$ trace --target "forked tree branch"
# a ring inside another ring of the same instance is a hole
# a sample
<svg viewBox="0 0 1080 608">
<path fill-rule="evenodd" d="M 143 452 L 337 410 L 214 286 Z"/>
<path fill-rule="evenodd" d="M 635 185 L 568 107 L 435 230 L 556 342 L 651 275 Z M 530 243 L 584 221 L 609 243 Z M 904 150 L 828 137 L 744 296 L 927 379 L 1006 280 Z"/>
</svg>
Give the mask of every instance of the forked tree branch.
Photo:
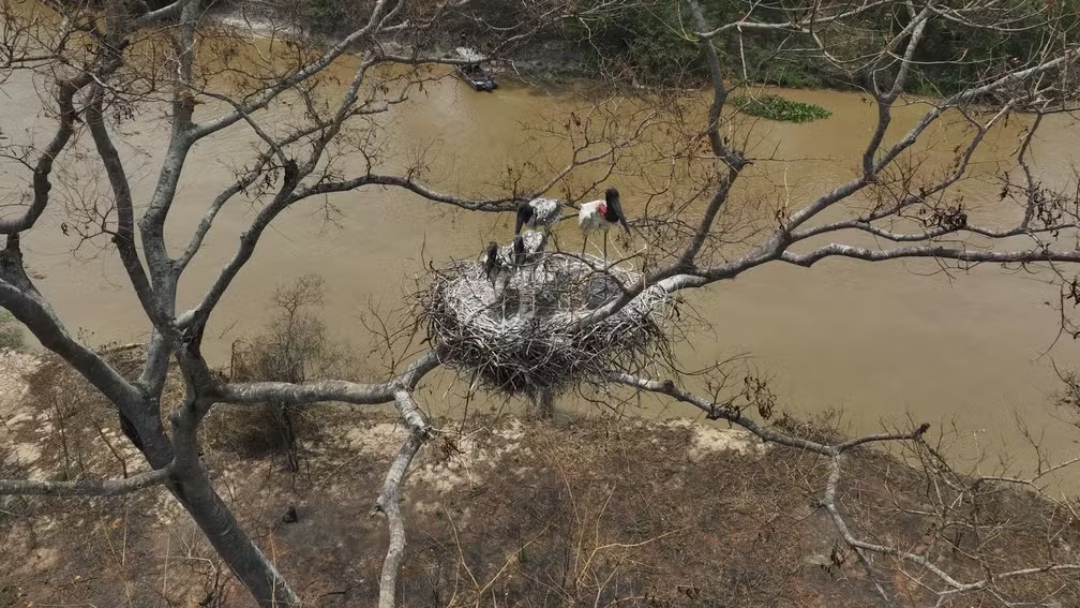
<svg viewBox="0 0 1080 608">
<path fill-rule="evenodd" d="M 172 112 L 169 136 L 157 181 L 146 210 L 137 223 L 152 285 L 158 297 L 160 306 L 174 316 L 176 291 L 179 273 L 176 263 L 170 258 L 165 241 L 165 222 L 174 200 L 185 162 L 196 140 L 192 135 L 192 118 L 194 111 L 194 100 L 187 91 L 193 77 L 195 58 L 195 32 L 200 16 L 200 2 L 189 2 L 182 5 L 173 41 L 177 74 L 172 86 Z M 157 330 L 174 339 L 173 332 L 168 323 L 155 323 Z"/>
<path fill-rule="evenodd" d="M 254 252 L 262 235 L 278 215 L 291 206 L 310 197 L 338 192 L 347 192 L 367 186 L 386 186 L 403 188 L 433 201 L 453 205 L 467 210 L 486 211 L 514 211 L 518 201 L 536 196 L 550 189 L 576 168 L 613 155 L 618 148 L 614 147 L 584 158 L 573 160 L 538 190 L 525 196 L 514 196 L 480 200 L 474 200 L 437 191 L 415 179 L 412 175 L 396 176 L 369 174 L 348 180 L 320 182 L 309 186 L 298 185 L 303 176 L 295 163 L 285 168 L 285 181 L 272 201 L 261 210 L 241 238 L 241 244 L 231 260 L 226 264 L 198 307 L 180 315 L 177 320 L 178 326 L 185 327 L 200 313 L 205 321 Z M 252 171 L 217 198 L 197 230 L 191 245 L 199 243 L 223 204 L 246 183 L 255 179 Z M 190 255 L 185 254 L 180 261 L 185 265 L 197 249 L 189 248 Z M 315 168 L 309 164 L 304 169 L 309 171 Z"/>
<path fill-rule="evenodd" d="M 901 67 L 893 81 L 874 93 L 879 117 L 864 150 L 860 174 L 809 202 L 777 215 L 779 225 L 763 241 L 736 259 L 727 259 L 720 265 L 708 265 L 697 259 L 706 242 L 720 238 L 712 226 L 725 209 L 744 157 L 719 137 L 719 118 L 727 92 L 711 41 L 700 37 L 697 43 L 710 70 L 713 101 L 704 126 L 716 159 L 728 165 L 730 173 L 718 183 L 709 204 L 693 227 L 688 242 L 668 265 L 660 265 L 637 284 L 626 286 L 622 294 L 574 321 L 583 327 L 593 325 L 624 308 L 649 289 L 662 289 L 670 293 L 733 278 L 760 265 L 776 261 L 807 266 L 830 256 L 844 256 L 873 261 L 910 257 L 938 257 L 974 262 L 1076 261 L 1078 253 L 1052 252 L 1036 238 L 1031 248 L 996 251 L 973 251 L 961 246 L 940 246 L 932 240 L 959 231 L 1002 239 L 1017 234 L 1015 229 L 998 230 L 966 224 L 929 229 L 920 241 L 918 232 L 898 233 L 870 224 L 874 220 L 897 217 L 901 211 L 931 196 L 942 194 L 966 175 L 971 157 L 986 133 L 1020 101 L 1015 95 L 984 124 L 973 123 L 980 129 L 959 160 L 955 171 L 924 192 L 904 198 L 895 207 L 877 210 L 870 218 L 856 218 L 808 228 L 802 226 L 881 180 L 883 174 L 948 111 L 977 101 L 994 92 L 1004 91 L 1070 65 L 1080 54 L 1080 47 L 1064 46 L 1055 58 L 1042 53 L 1035 62 L 969 87 L 935 104 L 906 133 L 890 146 L 882 147 L 891 122 L 892 106 L 903 92 L 914 57 L 933 12 L 928 5 L 917 12 L 911 2 L 905 3 L 911 20 L 890 44 L 906 43 L 902 55 L 897 57 Z M 791 245 L 809 236 L 850 229 L 911 243 L 912 247 L 892 249 L 863 249 L 835 243 L 806 253 L 791 251 Z M 685 0 L 697 31 L 708 30 L 697 0 Z M 1054 233 L 1056 227 L 1070 227 L 1078 222 L 1065 220 L 1034 232 Z"/>
<path fill-rule="evenodd" d="M 967 89 L 933 106 L 896 143 L 877 154 L 879 142 L 883 139 L 891 120 L 892 91 L 879 97 L 879 118 L 866 151 L 864 171 L 857 177 L 829 191 L 787 215 L 769 237 L 743 255 L 717 266 L 699 267 L 695 260 L 687 260 L 684 254 L 697 252 L 703 238 L 711 238 L 711 222 L 699 225 L 690 242 L 674 262 L 651 273 L 642 281 L 627 288 L 619 297 L 594 310 L 578 322 L 583 326 L 591 325 L 619 311 L 648 289 L 657 288 L 669 292 L 702 287 L 711 283 L 734 278 L 761 265 L 776 261 L 807 267 L 827 257 L 846 257 L 870 261 L 879 261 L 906 258 L 931 257 L 969 262 L 1029 263 L 1034 262 L 1080 262 L 1080 251 L 1054 251 L 1037 239 L 1033 239 L 1033 246 L 1027 249 L 977 250 L 955 245 L 947 246 L 925 241 L 920 245 L 890 249 L 873 249 L 834 243 L 803 253 L 791 251 L 791 245 L 806 237 L 851 227 L 865 231 L 879 230 L 860 220 L 843 220 L 821 227 L 797 230 L 803 225 L 876 182 L 881 174 L 920 139 L 924 133 L 949 109 L 963 106 L 989 93 L 1063 67 L 1080 56 L 1080 47 L 1066 47 L 1060 56 L 1006 74 L 982 85 Z M 960 159 L 960 167 L 935 186 L 928 188 L 927 195 L 940 193 L 964 177 L 968 161 L 987 130 L 1006 114 L 1011 104 L 1007 103 L 980 130 Z M 709 209 L 720 208 L 730 191 L 730 182 L 724 181 L 716 190 L 722 202 L 711 201 Z M 894 212 L 878 214 L 875 219 L 895 216 L 899 210 L 919 201 L 909 197 Z M 995 234 L 989 229 L 972 227 L 972 233 Z M 1069 226 L 1078 222 L 1065 220 L 1060 225 Z M 1053 233 L 1053 227 L 1035 232 Z M 1013 230 L 1005 230 L 1001 236 L 1009 236 Z M 935 232 L 926 233 L 932 239 Z"/>
<path fill-rule="evenodd" d="M 896 547 L 871 542 L 857 538 L 851 531 L 837 505 L 836 493 L 841 475 L 841 463 L 839 454 L 830 458 L 830 472 L 823 498 L 820 503 L 827 511 L 846 544 L 858 553 L 871 552 L 896 558 L 913 563 L 927 570 L 944 584 L 945 588 L 934 591 L 942 597 L 985 590 L 993 585 L 994 581 L 1052 572 L 1063 572 L 1080 571 L 1080 564 L 1062 564 L 1050 563 L 1040 567 L 1025 568 L 998 573 L 988 572 L 988 576 L 976 581 L 965 583 L 957 579 L 931 560 L 922 555 Z"/>
<path fill-rule="evenodd" d="M 274 82 L 271 86 L 252 96 L 233 111 L 211 120 L 194 126 L 188 134 L 192 142 L 201 139 L 225 128 L 243 119 L 244 114 L 250 115 L 257 111 L 265 108 L 282 93 L 302 83 L 318 74 L 349 49 L 355 43 L 373 33 L 386 9 L 388 2 L 394 2 L 395 8 L 406 0 L 377 0 L 373 8 L 367 24 L 343 38 L 324 53 L 291 74 Z"/>
<path fill-rule="evenodd" d="M 176 262 L 177 272 L 182 273 L 190 262 L 199 251 L 219 212 L 237 194 L 244 192 L 261 178 L 265 178 L 274 158 L 281 160 L 283 168 L 287 160 L 279 151 L 308 137 L 325 127 L 325 123 L 315 122 L 302 128 L 295 130 L 287 136 L 279 139 L 272 139 L 267 142 L 268 149 L 259 154 L 250 168 L 237 177 L 235 181 L 219 193 L 210 204 L 193 233 L 186 249 Z"/>
<path fill-rule="evenodd" d="M 29 207 L 20 217 L 0 219 L 0 234 L 7 235 L 15 234 L 28 230 L 34 226 L 50 202 L 50 195 L 53 185 L 50 180 L 54 163 L 70 142 L 75 132 L 75 125 L 79 113 L 75 106 L 75 96 L 93 82 L 95 78 L 111 73 L 120 66 L 118 60 L 113 56 L 98 67 L 101 74 L 93 74 L 92 68 L 72 78 L 59 80 L 56 84 L 56 98 L 58 114 L 58 127 L 51 140 L 41 152 L 33 168 L 32 197 Z"/>
</svg>

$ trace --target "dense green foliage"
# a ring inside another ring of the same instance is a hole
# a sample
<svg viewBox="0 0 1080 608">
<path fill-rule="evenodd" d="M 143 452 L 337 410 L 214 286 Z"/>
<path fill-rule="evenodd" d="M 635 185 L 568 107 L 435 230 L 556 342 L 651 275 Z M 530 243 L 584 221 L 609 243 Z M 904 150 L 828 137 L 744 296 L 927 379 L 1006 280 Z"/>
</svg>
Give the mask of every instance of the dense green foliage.
<svg viewBox="0 0 1080 608">
<path fill-rule="evenodd" d="M 618 74 L 645 84 L 677 84 L 681 86 L 700 84 L 708 75 L 682 0 L 637 0 L 621 3 L 604 0 L 580 0 L 563 19 L 547 23 L 538 35 L 540 42 L 558 41 L 575 47 L 587 70 Z M 728 79 L 797 88 L 866 88 L 872 64 L 861 60 L 879 53 L 887 41 L 902 32 L 912 18 L 900 3 L 884 5 L 864 12 L 855 19 L 818 28 L 815 32 L 835 57 L 861 58 L 840 68 L 822 58 L 808 37 L 780 31 L 746 30 L 741 36 L 733 29 L 714 39 Z M 942 18 L 932 19 L 925 31 L 908 87 L 915 92 L 946 94 L 1006 65 L 1031 58 L 1051 34 L 1045 24 L 1052 20 L 1066 33 L 1060 43 L 1080 42 L 1073 26 L 1080 25 L 1080 0 L 1016 0 L 1008 29 L 979 29 Z M 497 0 L 477 0 L 443 16 L 440 33 L 456 44 L 459 36 L 482 48 L 485 27 L 502 30 L 531 19 L 527 4 L 507 3 Z M 338 35 L 355 26 L 356 5 L 350 0 L 308 0 L 295 4 L 294 17 L 313 32 Z M 754 21 L 786 23 L 815 11 L 830 11 L 836 7 L 807 0 L 765 0 L 751 4 Z M 699 2 L 709 23 L 715 26 L 740 20 L 751 6 L 748 0 L 711 0 Z M 1016 16 L 1025 11 L 1033 16 L 1026 19 Z"/>
<path fill-rule="evenodd" d="M 629 69 L 640 81 L 656 84 L 668 84 L 678 80 L 701 80 L 707 76 L 706 67 L 690 27 L 683 3 L 679 0 L 646 0 L 627 4 L 624 9 L 605 12 L 603 17 L 568 20 L 564 27 L 564 34 L 571 39 L 588 42 L 587 47 L 595 50 L 595 59 Z M 744 36 L 742 42 L 734 35 L 719 37 L 715 42 L 726 73 L 735 78 L 745 76 L 748 81 L 798 88 L 843 87 L 851 86 L 842 73 L 804 53 L 785 51 L 794 45 L 787 34 L 755 32 Z M 738 20 L 747 6 L 744 0 L 715 0 L 700 3 L 710 24 L 722 24 Z M 786 12 L 758 3 L 755 18 L 766 21 L 787 21 Z M 604 0 L 585 0 L 586 4 Z M 587 4 L 581 12 L 589 12 Z"/>
<path fill-rule="evenodd" d="M 302 24 L 314 32 L 330 36 L 344 36 L 360 25 L 356 17 L 357 11 L 353 3 L 348 0 L 307 0 L 294 6 L 296 13 L 294 17 Z"/>
<path fill-rule="evenodd" d="M 944 19 L 931 20 L 918 51 L 910 88 L 923 93 L 950 93 L 1011 61 L 1030 59 L 1050 34 L 1045 24 L 1054 20 L 1067 35 L 1063 42 L 1075 42 L 1074 25 L 1080 24 L 1080 0 L 1037 0 L 1026 9 L 1025 0 L 1018 0 L 1007 31 L 975 28 Z M 706 69 L 694 40 L 683 3 L 679 0 L 641 0 L 617 10 L 606 9 L 601 16 L 567 20 L 563 30 L 566 37 L 589 43 L 582 46 L 595 50 L 596 61 L 621 65 L 643 82 L 665 83 L 706 78 Z M 851 62 L 851 71 L 843 71 L 823 59 L 807 37 L 776 31 L 746 30 L 741 37 L 735 29 L 714 39 L 729 79 L 799 88 L 865 88 L 869 79 L 866 61 Z M 836 57 L 863 58 L 876 54 L 909 24 L 911 17 L 899 3 L 871 10 L 848 22 L 818 28 L 817 34 Z M 753 19 L 765 22 L 787 22 L 806 15 L 808 10 L 829 11 L 829 3 L 817 5 L 807 0 L 768 0 L 753 3 Z M 709 23 L 715 26 L 740 20 L 751 5 L 745 0 L 712 0 L 700 3 Z M 581 15 L 589 14 L 589 8 L 607 4 L 608 0 L 583 0 Z M 1024 20 L 1016 16 L 1025 9 L 1033 16 Z"/>
<path fill-rule="evenodd" d="M 778 121 L 787 121 L 799 123 L 831 117 L 832 112 L 826 109 L 816 105 L 792 101 L 775 94 L 763 94 L 753 96 L 743 95 L 732 98 L 730 103 L 744 113 L 750 115 Z"/>
</svg>

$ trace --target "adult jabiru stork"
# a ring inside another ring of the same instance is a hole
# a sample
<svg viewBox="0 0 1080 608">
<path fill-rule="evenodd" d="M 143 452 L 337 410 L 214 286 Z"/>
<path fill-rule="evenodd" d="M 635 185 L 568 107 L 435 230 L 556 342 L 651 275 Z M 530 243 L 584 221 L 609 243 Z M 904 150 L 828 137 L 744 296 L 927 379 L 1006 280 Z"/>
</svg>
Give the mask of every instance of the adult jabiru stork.
<svg viewBox="0 0 1080 608">
<path fill-rule="evenodd" d="M 597 231 L 602 231 L 604 235 L 603 257 L 607 261 L 607 250 L 608 230 L 617 224 L 621 225 L 630 236 L 630 230 L 620 203 L 620 194 L 616 188 L 612 187 L 606 190 L 604 200 L 598 200 L 582 203 L 578 216 L 578 222 L 584 238 L 582 254 L 584 254 L 589 235 Z"/>
<path fill-rule="evenodd" d="M 550 198 L 537 198 L 524 203 L 518 207 L 515 231 L 515 235 L 520 234 L 523 226 L 535 231 L 538 227 L 546 234 L 550 232 L 552 225 L 560 219 L 562 204 L 559 200 Z"/>
</svg>

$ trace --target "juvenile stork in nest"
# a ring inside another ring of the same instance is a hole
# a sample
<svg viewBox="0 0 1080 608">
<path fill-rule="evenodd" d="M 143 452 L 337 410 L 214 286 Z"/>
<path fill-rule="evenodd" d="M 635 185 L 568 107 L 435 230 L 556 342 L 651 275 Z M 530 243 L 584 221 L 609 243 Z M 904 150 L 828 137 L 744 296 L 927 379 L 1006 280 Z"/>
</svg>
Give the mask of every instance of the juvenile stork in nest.
<svg viewBox="0 0 1080 608">
<path fill-rule="evenodd" d="M 582 252 L 584 254 L 590 234 L 597 231 L 602 231 L 604 235 L 603 255 L 605 262 L 607 258 L 607 252 L 608 230 L 617 224 L 622 225 L 629 237 L 630 231 L 620 203 L 620 196 L 617 188 L 611 187 L 606 190 L 604 200 L 596 200 L 582 204 L 578 216 L 578 222 L 584 238 Z"/>
<path fill-rule="evenodd" d="M 524 234 L 516 235 L 513 240 L 511 258 L 516 271 L 527 267 L 530 282 L 535 276 L 535 271 L 544 260 L 549 233 L 528 232 Z"/>
<path fill-rule="evenodd" d="M 510 261 L 503 259 L 499 252 L 499 248 L 497 243 L 492 240 L 487 247 L 484 259 L 484 276 L 491 282 L 493 290 L 497 291 L 496 284 L 500 282 L 504 284 L 508 281 L 512 273 L 513 269 Z"/>
<path fill-rule="evenodd" d="M 518 209 L 514 235 L 519 235 L 523 227 L 527 227 L 532 230 L 537 230 L 538 226 L 546 234 L 550 233 L 551 227 L 560 217 L 562 203 L 556 199 L 546 198 L 536 198 L 521 205 Z"/>
</svg>

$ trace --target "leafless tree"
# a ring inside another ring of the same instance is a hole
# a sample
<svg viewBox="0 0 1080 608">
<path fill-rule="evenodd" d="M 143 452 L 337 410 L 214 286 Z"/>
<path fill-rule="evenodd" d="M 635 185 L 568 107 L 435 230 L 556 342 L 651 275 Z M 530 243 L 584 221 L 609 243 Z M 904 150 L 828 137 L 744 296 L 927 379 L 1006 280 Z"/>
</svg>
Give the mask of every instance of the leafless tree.
<svg viewBox="0 0 1080 608">
<path fill-rule="evenodd" d="M 615 165 L 616 155 L 655 130 L 665 133 L 641 162 L 672 167 L 664 178 L 690 187 L 656 190 L 671 203 L 636 220 L 647 247 L 644 280 L 575 322 L 586 329 L 655 288 L 673 293 L 731 279 L 770 262 L 809 266 L 830 256 L 872 261 L 927 257 L 962 267 L 985 263 L 1048 264 L 1067 285 L 1063 298 L 1078 297 L 1063 264 L 1080 261 L 1069 240 L 1076 230 L 1077 198 L 1039 184 L 1030 162 L 1030 143 L 1045 114 L 1069 110 L 1078 49 L 1065 41 L 1052 15 L 991 0 L 957 3 L 905 0 L 817 3 L 794 8 L 749 1 L 737 22 L 709 24 L 697 0 L 684 0 L 685 35 L 707 64 L 712 101 L 703 117 L 694 102 L 668 95 L 622 124 L 599 103 L 594 115 L 606 128 L 591 129 L 575 116 L 564 133 L 573 148 L 573 162 L 529 190 L 508 183 L 505 197 L 479 199 L 438 192 L 423 182 L 422 163 L 397 171 L 385 160 L 377 115 L 392 111 L 428 73 L 408 68 L 392 77 L 377 68 L 453 62 L 412 43 L 436 29 L 444 14 L 467 3 L 412 5 L 404 0 L 358 2 L 352 32 L 321 50 L 297 38 L 297 32 L 268 28 L 269 53 L 242 56 L 229 49 L 235 36 L 209 18 L 196 0 L 177 0 L 154 10 L 140 1 L 48 2 L 53 11 L 29 10 L 17 3 L 4 3 L 2 74 L 30 70 L 46 80 L 53 133 L 44 147 L 3 142 L 5 157 L 24 166 L 32 177 L 24 204 L 0 223 L 8 242 L 0 254 L 0 302 L 47 348 L 64 359 L 116 405 L 125 434 L 145 456 L 153 471 L 119 481 L 2 481 L 0 494 L 117 494 L 163 484 L 187 510 L 222 558 L 261 606 L 297 605 L 298 596 L 240 526 L 211 484 L 199 457 L 197 429 L 214 404 L 394 403 L 410 434 L 394 459 L 373 509 L 387 515 L 391 538 L 381 577 L 380 608 L 391 608 L 406 539 L 397 491 L 414 456 L 433 431 L 412 393 L 419 381 L 441 363 L 439 349 L 422 354 L 386 382 L 368 385 L 342 381 L 229 383 L 213 373 L 200 351 L 206 323 L 274 220 L 292 206 L 319 195 L 378 187 L 403 188 L 436 202 L 476 211 L 511 211 L 518 200 L 555 188 L 570 171 L 591 161 Z M 747 222 L 730 202 L 751 159 L 745 148 L 747 122 L 734 119 L 726 106 L 730 89 L 714 42 L 764 31 L 788 33 L 842 69 L 865 75 L 879 116 L 852 178 L 807 201 L 790 201 L 767 222 Z M 108 182 L 109 196 L 80 205 L 81 236 L 110 239 L 152 329 L 140 377 L 127 380 L 88 346 L 72 337 L 25 270 L 19 235 L 34 228 L 54 198 L 52 178 L 85 133 Z M 926 428 L 827 444 L 804 439 L 754 420 L 726 399 L 696 397 L 672 382 L 614 371 L 599 381 L 662 394 L 749 429 L 761 439 L 820 455 L 833 467 L 822 501 L 851 550 L 871 568 L 869 555 L 882 554 L 920 567 L 935 576 L 938 606 L 969 593 L 995 594 L 1001 580 L 1080 570 L 1080 564 L 1050 562 L 964 581 L 920 553 L 865 540 L 852 530 L 834 499 L 843 457 L 858 445 L 885 441 L 922 442 Z M 979 77 L 952 94 L 926 105 L 926 114 L 907 133 L 887 142 L 893 107 L 903 98 L 928 25 L 941 21 L 981 30 L 1009 30 L 1022 9 L 1052 32 L 1028 56 L 982 65 Z M 166 227 L 184 165 L 196 145 L 234 126 L 250 129 L 262 147 L 206 207 L 205 215 L 180 248 L 166 246 Z M 1015 207 L 1015 223 L 987 226 L 948 196 L 991 129 L 1020 109 L 1034 113 L 1002 197 Z M 213 284 L 189 311 L 177 307 L 177 284 L 222 210 L 242 195 L 258 198 L 261 206 Z M 124 118 L 145 107 L 163 111 L 170 133 L 152 197 L 136 202 L 116 141 Z M 961 116 L 970 125 L 968 142 L 944 174 L 913 170 L 904 154 L 945 115 Z M 873 52 L 836 45 L 833 31 L 878 12 L 905 15 L 902 28 L 883 28 Z M 495 55 L 555 18 L 577 18 L 577 5 L 535 3 L 534 21 L 503 32 L 487 50 Z M 183 405 L 164 421 L 159 397 L 172 361 L 187 386 Z M 360 55 L 345 89 L 327 93 L 328 66 L 351 49 Z M 286 103 L 300 110 L 287 125 L 274 118 L 273 110 Z M 769 402 L 753 386 L 742 394 L 760 408 Z M 876 237 L 873 246 L 851 244 L 845 239 L 860 234 Z M 345 170 L 344 157 L 362 159 L 363 171 Z M 954 480 L 958 495 L 970 495 L 971 489 Z M 766 9 L 784 18 L 757 19 Z"/>
<path fill-rule="evenodd" d="M 4 158 L 26 167 L 32 179 L 23 203 L 0 224 L 6 236 L 2 304 L 47 348 L 61 356 L 116 405 L 124 434 L 141 450 L 154 471 L 120 481 L 4 484 L 3 492 L 116 494 L 163 482 L 189 512 L 228 565 L 261 605 L 298 605 L 298 597 L 243 530 L 213 488 L 199 458 L 196 430 L 215 402 L 303 404 L 334 398 L 328 388 L 344 401 L 360 404 L 395 402 L 413 433 L 391 470 L 377 508 L 389 514 L 395 539 L 390 556 L 402 553 L 395 487 L 430 428 L 410 394 L 421 376 L 437 364 L 436 354 L 424 355 L 391 381 L 371 386 L 342 382 L 319 386 L 282 383 L 225 384 L 210 370 L 199 350 L 208 319 L 274 219 L 291 206 L 313 197 L 370 186 L 406 188 L 434 200 L 480 209 L 510 209 L 521 192 L 498 199 L 475 201 L 434 192 L 419 182 L 421 162 L 395 174 L 386 166 L 374 117 L 407 100 L 411 87 L 427 78 L 414 66 L 461 61 L 426 55 L 428 49 L 408 45 L 417 31 L 430 31 L 448 5 L 413 8 L 399 0 L 362 3 L 350 15 L 357 25 L 346 37 L 321 49 L 303 43 L 295 31 L 276 25 L 275 16 L 296 3 L 262 4 L 269 53 L 236 51 L 243 36 L 209 18 L 202 1 L 178 0 L 151 9 L 145 3 L 107 0 L 103 2 L 5 2 L 2 7 L 4 53 L 0 63 L 5 79 L 24 70 L 46 80 L 46 110 L 53 121 L 53 133 L 45 146 L 2 140 Z M 19 236 L 35 227 L 56 196 L 52 180 L 61 168 L 87 158 L 77 144 L 84 134 L 92 141 L 91 155 L 108 180 L 109 196 L 84 198 L 77 204 L 75 234 L 87 240 L 109 238 L 153 329 L 142 374 L 131 382 L 97 354 L 72 336 L 25 271 Z M 166 242 L 166 224 L 185 162 L 196 144 L 236 125 L 246 127 L 261 140 L 261 148 L 212 201 L 184 247 L 170 250 Z M 244 194 L 264 202 L 214 283 L 191 311 L 176 310 L 177 283 L 205 240 L 220 210 Z M 132 193 L 130 169 L 123 162 L 115 139 L 124 135 L 119 126 L 137 110 L 162 110 L 170 130 L 165 154 L 151 199 L 137 202 Z M 170 416 L 171 434 L 166 431 L 159 401 L 171 359 L 182 369 L 187 389 L 184 406 Z M 347 52 L 359 52 L 361 59 L 345 89 L 329 96 L 320 84 L 328 78 L 326 68 Z M 592 141 L 577 150 L 574 165 L 613 154 L 606 141 Z M 360 154 L 367 170 L 344 177 L 339 166 L 343 155 Z M 283 126 L 270 117 L 273 110 L 286 104 L 303 108 L 294 122 Z M 405 77 L 375 76 L 379 68 L 389 64 L 405 66 Z M 505 45 L 530 31 L 527 23 L 502 34 Z M 197 104 L 215 108 L 205 119 L 196 119 Z M 392 604 L 394 584 L 387 584 L 383 605 Z M 397 575 L 389 559 L 386 577 Z"/>
</svg>

